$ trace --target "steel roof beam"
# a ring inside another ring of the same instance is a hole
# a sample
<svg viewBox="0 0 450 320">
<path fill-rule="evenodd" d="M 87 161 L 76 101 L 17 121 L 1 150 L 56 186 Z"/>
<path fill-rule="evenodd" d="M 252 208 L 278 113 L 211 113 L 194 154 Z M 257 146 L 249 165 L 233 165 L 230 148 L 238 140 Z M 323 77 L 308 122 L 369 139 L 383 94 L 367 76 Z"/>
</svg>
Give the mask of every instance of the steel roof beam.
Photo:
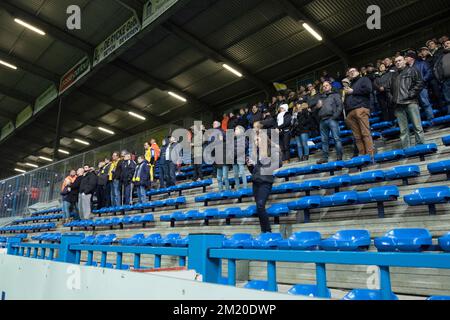
<svg viewBox="0 0 450 320">
<path fill-rule="evenodd" d="M 348 54 L 338 46 L 335 42 L 330 39 L 330 37 L 319 28 L 317 22 L 311 17 L 302 11 L 289 0 L 272 0 L 279 5 L 281 5 L 285 13 L 297 21 L 302 21 L 306 23 L 321 35 L 323 39 L 323 43 L 331 49 L 336 55 L 340 57 L 347 67 L 350 59 Z"/>
<path fill-rule="evenodd" d="M 137 0 L 114 0 L 118 3 L 132 12 L 140 19 L 142 19 L 143 14 L 143 10 L 144 4 L 141 2 Z"/>
<path fill-rule="evenodd" d="M 265 81 L 254 74 L 247 70 L 237 62 L 230 58 L 225 56 L 216 50 L 210 47 L 194 36 L 173 23 L 169 21 L 162 24 L 162 27 L 169 32 L 175 35 L 179 38 L 185 41 L 207 56 L 209 58 L 214 61 L 218 63 L 224 63 L 228 64 L 232 67 L 237 67 L 244 77 L 250 81 L 264 92 L 269 97 L 273 91 L 272 87 Z"/>
</svg>

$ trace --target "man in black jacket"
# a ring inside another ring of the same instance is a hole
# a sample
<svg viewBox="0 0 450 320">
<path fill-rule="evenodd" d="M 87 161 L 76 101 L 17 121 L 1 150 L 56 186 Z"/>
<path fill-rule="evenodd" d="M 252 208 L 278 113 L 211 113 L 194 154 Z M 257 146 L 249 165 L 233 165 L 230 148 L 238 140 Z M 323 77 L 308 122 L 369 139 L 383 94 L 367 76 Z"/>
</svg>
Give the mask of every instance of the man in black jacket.
<svg viewBox="0 0 450 320">
<path fill-rule="evenodd" d="M 442 85 L 442 94 L 445 104 L 447 108 L 447 113 L 450 114 L 450 41 L 448 40 L 444 42 L 444 47 L 441 54 L 437 60 L 434 69 L 434 73 L 436 78 Z"/>
<path fill-rule="evenodd" d="M 370 103 L 373 90 L 372 81 L 367 77 L 362 77 L 356 68 L 349 68 L 349 74 L 351 82 L 349 87 L 344 88 L 345 99 L 346 123 L 351 130 L 355 139 L 355 142 L 359 152 L 359 155 L 374 155 L 374 146 L 372 138 L 369 120 L 370 114 Z"/>
<path fill-rule="evenodd" d="M 332 90 L 332 85 L 326 81 L 323 84 L 323 89 L 324 93 L 320 95 L 315 108 L 318 109 L 318 116 L 320 120 L 320 129 L 323 155 L 321 160 L 317 161 L 317 164 L 323 164 L 328 162 L 329 152 L 329 137 L 331 133 L 335 141 L 335 145 L 337 154 L 337 161 L 342 160 L 343 156 L 343 151 L 338 120 L 342 113 L 343 109 L 343 103 L 340 95 Z M 311 108 L 315 106 L 310 105 Z"/>
<path fill-rule="evenodd" d="M 80 218 L 84 220 L 88 220 L 91 215 L 91 206 L 92 196 L 96 189 L 97 185 L 97 177 L 94 172 L 89 166 L 85 165 L 84 168 L 84 174 L 80 184 L 79 193 L 79 200 L 78 202 L 80 214 Z"/>
<path fill-rule="evenodd" d="M 97 188 L 96 192 L 97 200 L 97 209 L 99 209 L 108 206 L 107 204 L 108 194 L 106 188 L 108 181 L 109 162 L 107 163 L 103 161 L 102 160 L 99 164 L 99 168 L 97 172 Z"/>
<path fill-rule="evenodd" d="M 289 106 L 286 104 L 284 104 L 279 106 L 279 112 L 277 116 L 277 127 L 279 131 L 280 143 L 281 152 L 282 156 L 283 164 L 289 163 L 290 159 L 290 142 L 291 136 L 290 132 L 291 128 L 291 121 L 292 123 L 291 115 L 289 112 Z"/>
<path fill-rule="evenodd" d="M 398 56 L 395 60 L 397 71 L 393 73 L 388 91 L 395 109 L 395 113 L 400 129 L 400 138 L 403 148 L 407 148 L 411 146 L 411 144 L 408 123 L 408 118 L 412 124 L 416 139 L 416 145 L 423 144 L 425 143 L 424 131 L 421 123 L 421 119 L 418 102 L 418 98 L 423 86 L 423 80 L 418 70 L 414 68 L 407 66 L 405 58 L 402 56 Z"/>
<path fill-rule="evenodd" d="M 128 151 L 124 154 L 124 158 L 121 164 L 121 174 L 120 178 L 121 186 L 122 184 L 124 190 L 123 194 L 124 194 L 123 204 L 126 205 L 130 205 L 132 202 L 132 180 L 134 172 L 135 172 L 136 164 L 134 160 L 131 160 L 131 155 Z"/>
</svg>

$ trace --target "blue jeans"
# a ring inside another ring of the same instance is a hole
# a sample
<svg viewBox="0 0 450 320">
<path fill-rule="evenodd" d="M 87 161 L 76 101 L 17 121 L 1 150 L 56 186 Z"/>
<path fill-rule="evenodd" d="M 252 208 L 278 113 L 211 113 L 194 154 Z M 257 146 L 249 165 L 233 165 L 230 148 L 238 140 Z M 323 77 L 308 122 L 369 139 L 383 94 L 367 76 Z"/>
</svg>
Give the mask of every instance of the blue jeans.
<svg viewBox="0 0 450 320">
<path fill-rule="evenodd" d="M 308 147 L 309 134 L 307 133 L 301 133 L 301 134 L 295 137 L 296 142 L 298 150 L 298 157 L 300 158 L 304 156 L 309 156 L 309 145 Z"/>
<path fill-rule="evenodd" d="M 245 168 L 244 164 L 234 164 L 233 167 L 234 175 L 236 190 L 239 190 L 240 188 L 240 182 L 239 177 L 243 177 L 242 178 L 243 183 L 242 184 L 243 188 L 247 188 L 247 178 L 245 174 Z"/>
<path fill-rule="evenodd" d="M 419 100 L 422 107 L 425 113 L 427 120 L 431 120 L 434 118 L 432 105 L 430 102 L 428 91 L 427 87 L 426 89 L 425 87 L 420 93 Z"/>
<path fill-rule="evenodd" d="M 146 193 L 146 189 L 145 186 L 141 186 L 143 185 L 137 187 L 137 191 L 138 199 L 139 203 L 146 203 L 148 200 Z"/>
<path fill-rule="evenodd" d="M 397 105 L 395 109 L 395 116 L 397 117 L 400 130 L 400 138 L 403 148 L 409 148 L 411 145 L 410 132 L 408 124 L 408 120 L 412 123 L 414 134 L 415 132 L 416 145 L 424 144 L 425 142 L 424 131 L 421 122 L 419 107 L 417 104 L 410 104 L 408 105 Z"/>
<path fill-rule="evenodd" d="M 449 114 L 450 116 L 450 79 L 448 79 L 443 82 L 442 83 L 442 93 L 445 104 L 447 108 L 447 114 Z"/>
<path fill-rule="evenodd" d="M 259 218 L 261 230 L 262 233 L 271 233 L 271 228 L 270 224 L 269 217 L 266 210 L 266 203 L 271 192 L 272 188 L 272 184 L 265 182 L 259 183 L 261 182 L 254 182 L 252 188 L 253 186 L 253 192 L 256 204 L 257 214 Z"/>
<path fill-rule="evenodd" d="M 111 195 L 111 205 L 114 206 L 120 206 L 121 204 L 121 197 L 120 182 L 119 180 L 115 180 L 112 182 Z"/>
<path fill-rule="evenodd" d="M 230 190 L 230 186 L 228 176 L 229 169 L 227 165 L 223 165 L 219 167 L 217 167 L 217 176 L 219 192 L 223 191 L 223 185 L 225 185 L 225 190 Z"/>
<path fill-rule="evenodd" d="M 343 149 L 341 140 L 340 135 L 340 131 L 338 122 L 332 119 L 325 120 L 321 120 L 320 125 L 320 130 L 322 143 L 323 159 L 328 160 L 329 156 L 329 137 L 331 131 L 334 141 L 335 139 L 335 146 L 338 158 L 342 160 L 343 154 Z"/>
<path fill-rule="evenodd" d="M 62 207 L 65 220 L 66 218 L 67 220 L 70 216 L 70 211 L 71 203 L 67 201 L 63 201 L 62 203 Z"/>
</svg>

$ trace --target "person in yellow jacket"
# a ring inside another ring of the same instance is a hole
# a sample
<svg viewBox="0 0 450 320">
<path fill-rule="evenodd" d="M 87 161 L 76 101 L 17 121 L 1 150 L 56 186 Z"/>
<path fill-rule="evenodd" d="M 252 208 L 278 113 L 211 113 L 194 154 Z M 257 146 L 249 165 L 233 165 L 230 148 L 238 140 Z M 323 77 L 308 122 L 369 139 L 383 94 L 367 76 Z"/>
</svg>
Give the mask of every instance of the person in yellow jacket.
<svg viewBox="0 0 450 320">
<path fill-rule="evenodd" d="M 154 170 L 156 163 L 156 162 L 159 158 L 160 154 L 160 149 L 155 139 L 151 138 L 150 142 L 146 142 L 144 143 L 145 155 L 145 159 L 147 162 L 149 166 L 150 176 L 150 183 L 153 183 L 154 179 Z"/>
</svg>

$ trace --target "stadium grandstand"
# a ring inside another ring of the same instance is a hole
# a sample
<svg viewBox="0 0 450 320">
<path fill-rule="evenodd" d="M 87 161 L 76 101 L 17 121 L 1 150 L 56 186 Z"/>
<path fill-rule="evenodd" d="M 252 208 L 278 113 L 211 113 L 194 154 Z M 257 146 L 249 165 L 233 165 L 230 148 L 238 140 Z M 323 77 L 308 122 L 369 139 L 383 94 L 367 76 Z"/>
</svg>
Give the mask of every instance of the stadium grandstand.
<svg viewBox="0 0 450 320">
<path fill-rule="evenodd" d="M 450 8 L 448 0 L 54 0 L 0 0 L 0 128 L 0 300 L 130 300 L 450 300 L 450 39 Z M 253 313 L 267 314 L 271 308 Z"/>
</svg>

